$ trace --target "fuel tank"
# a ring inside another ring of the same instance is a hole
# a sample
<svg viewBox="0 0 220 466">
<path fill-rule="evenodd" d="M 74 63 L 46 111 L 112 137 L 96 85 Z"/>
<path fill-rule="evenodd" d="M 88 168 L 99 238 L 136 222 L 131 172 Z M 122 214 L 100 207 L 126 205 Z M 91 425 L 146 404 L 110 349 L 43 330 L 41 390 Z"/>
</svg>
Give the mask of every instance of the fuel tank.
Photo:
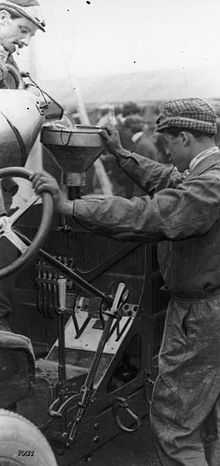
<svg viewBox="0 0 220 466">
<path fill-rule="evenodd" d="M 25 90 L 20 90 L 2 89 L 0 92 L 0 168 L 11 166 L 23 166 L 34 143 L 39 133 L 41 126 L 45 119 L 45 109 L 48 107 L 46 102 L 40 101 L 40 98 L 29 91 Z"/>
</svg>

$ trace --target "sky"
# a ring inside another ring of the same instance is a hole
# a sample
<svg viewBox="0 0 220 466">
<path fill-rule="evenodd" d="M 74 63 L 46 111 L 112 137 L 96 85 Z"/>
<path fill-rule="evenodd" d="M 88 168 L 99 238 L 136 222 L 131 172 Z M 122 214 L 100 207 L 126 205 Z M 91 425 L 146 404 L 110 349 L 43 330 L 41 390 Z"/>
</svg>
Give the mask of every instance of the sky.
<svg viewBox="0 0 220 466">
<path fill-rule="evenodd" d="M 220 71 L 219 49 L 220 45 L 220 0 L 86 0 L 40 0 L 47 24 L 47 33 L 39 32 L 30 51 L 18 60 L 25 64 L 31 52 L 32 62 L 36 63 L 38 75 L 50 76 L 60 76 L 64 73 L 76 76 L 101 75 L 171 68 L 181 70 L 192 67 L 207 67 L 214 66 Z"/>
</svg>

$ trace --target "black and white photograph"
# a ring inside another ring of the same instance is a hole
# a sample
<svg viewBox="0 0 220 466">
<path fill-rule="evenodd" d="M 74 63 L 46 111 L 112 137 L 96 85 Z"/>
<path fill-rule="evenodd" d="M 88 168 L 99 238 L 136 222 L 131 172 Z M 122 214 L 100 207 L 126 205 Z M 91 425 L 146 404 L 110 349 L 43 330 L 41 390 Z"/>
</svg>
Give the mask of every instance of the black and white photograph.
<svg viewBox="0 0 220 466">
<path fill-rule="evenodd" d="M 0 466 L 220 466 L 220 57 L 220 3 L 215 0 L 41 0 L 0 0 Z"/>
</svg>

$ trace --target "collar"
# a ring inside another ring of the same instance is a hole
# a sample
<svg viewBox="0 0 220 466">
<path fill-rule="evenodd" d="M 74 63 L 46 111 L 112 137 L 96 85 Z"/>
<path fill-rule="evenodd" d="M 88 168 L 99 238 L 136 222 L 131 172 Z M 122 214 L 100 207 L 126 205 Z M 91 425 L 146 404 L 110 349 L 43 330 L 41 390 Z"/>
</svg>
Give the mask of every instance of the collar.
<svg viewBox="0 0 220 466">
<path fill-rule="evenodd" d="M 189 165 L 189 171 L 192 171 L 198 164 L 199 163 L 211 155 L 215 154 L 216 153 L 220 150 L 218 146 L 211 146 L 211 147 L 201 152 L 194 157 L 191 161 Z"/>
<path fill-rule="evenodd" d="M 138 131 L 140 132 L 136 132 L 135 135 L 134 133 L 131 139 L 133 143 L 137 143 L 138 140 L 142 137 L 143 133 L 143 131 Z"/>
</svg>

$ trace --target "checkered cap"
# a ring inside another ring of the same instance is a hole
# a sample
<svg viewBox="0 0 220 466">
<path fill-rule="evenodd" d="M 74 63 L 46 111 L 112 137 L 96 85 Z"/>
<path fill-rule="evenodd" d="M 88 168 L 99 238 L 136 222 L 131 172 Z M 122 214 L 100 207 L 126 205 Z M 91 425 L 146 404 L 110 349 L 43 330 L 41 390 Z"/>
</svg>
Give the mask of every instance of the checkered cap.
<svg viewBox="0 0 220 466">
<path fill-rule="evenodd" d="M 28 19 L 33 23 L 40 29 L 45 32 L 45 27 L 46 25 L 41 13 L 40 6 L 38 0 L 4 0 L 2 1 L 0 0 L 0 9 L 6 9 L 10 12 L 11 11 L 17 13 L 22 16 L 27 18 Z"/>
<path fill-rule="evenodd" d="M 185 98 L 168 101 L 161 107 L 161 112 L 156 122 L 156 131 L 159 132 L 169 129 L 194 130 L 211 136 L 217 134 L 216 114 L 213 108 L 205 100 L 198 98 Z"/>
</svg>

